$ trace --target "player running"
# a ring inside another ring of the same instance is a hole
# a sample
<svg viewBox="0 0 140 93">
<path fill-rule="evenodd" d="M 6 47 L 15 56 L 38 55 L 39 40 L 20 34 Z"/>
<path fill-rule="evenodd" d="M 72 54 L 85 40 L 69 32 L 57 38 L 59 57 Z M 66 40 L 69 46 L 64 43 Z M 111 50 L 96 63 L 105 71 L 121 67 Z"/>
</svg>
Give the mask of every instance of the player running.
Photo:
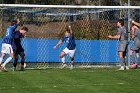
<svg viewBox="0 0 140 93">
<path fill-rule="evenodd" d="M 7 72 L 7 69 L 5 68 L 6 64 L 12 60 L 13 56 L 13 49 L 11 43 L 12 45 L 13 39 L 13 35 L 15 30 L 19 25 L 20 22 L 18 18 L 17 20 L 13 20 L 11 23 L 11 24 L 7 29 L 6 34 L 3 39 L 2 44 L 1 54 L 0 61 L 0 67 L 2 70 L 3 71 Z M 2 61 L 7 53 L 8 55 L 9 53 L 9 56 L 3 64 L 2 65 Z"/>
<path fill-rule="evenodd" d="M 120 19 L 121 20 L 118 20 L 117 24 L 118 28 L 118 32 L 117 35 L 113 36 L 109 35 L 108 37 L 112 39 L 119 39 L 119 46 L 118 51 L 118 55 L 120 59 L 121 68 L 117 70 L 126 70 L 124 69 L 128 70 L 129 69 L 127 65 L 127 62 L 125 62 L 126 55 L 128 43 L 128 36 L 126 30 L 126 28 L 124 26 L 124 20 Z"/>
<path fill-rule="evenodd" d="M 56 46 L 53 47 L 54 49 L 61 44 L 63 43 L 61 42 L 65 42 L 67 44 L 65 49 L 61 52 L 60 57 L 63 63 L 63 67 L 62 68 L 66 67 L 67 66 L 65 62 L 65 57 L 64 57 L 67 53 L 70 57 L 71 61 L 71 69 L 73 69 L 74 63 L 74 59 L 76 48 L 76 46 L 74 36 L 72 31 L 71 26 L 67 27 L 70 28 L 66 30 L 65 35 L 56 45 Z"/>
<path fill-rule="evenodd" d="M 23 39 L 26 33 L 27 31 L 28 33 L 28 28 L 27 27 L 23 27 L 19 30 L 15 31 L 14 35 L 13 39 L 14 37 L 14 43 L 13 41 L 12 45 L 14 52 L 14 57 L 13 70 L 14 72 L 16 70 L 17 62 L 19 58 L 18 55 L 20 55 L 21 59 L 21 66 L 20 70 L 22 70 L 23 72 L 24 68 L 25 56 L 24 50 L 21 44 L 22 37 Z"/>
</svg>

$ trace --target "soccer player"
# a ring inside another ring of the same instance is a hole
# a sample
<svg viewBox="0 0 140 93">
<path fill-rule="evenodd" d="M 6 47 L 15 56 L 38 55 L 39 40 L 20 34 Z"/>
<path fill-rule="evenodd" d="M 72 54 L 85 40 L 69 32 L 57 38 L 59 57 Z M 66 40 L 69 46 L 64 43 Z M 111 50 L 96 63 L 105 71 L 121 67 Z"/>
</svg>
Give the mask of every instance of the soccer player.
<svg viewBox="0 0 140 93">
<path fill-rule="evenodd" d="M 132 37 L 134 41 L 134 43 L 132 49 L 130 51 L 130 57 L 131 57 L 133 62 L 135 62 L 133 54 L 134 50 L 136 53 L 136 57 L 137 59 L 136 60 L 137 64 L 140 60 L 139 56 L 140 48 L 140 30 L 137 26 L 133 24 L 133 26 L 131 28 L 132 33 Z"/>
<path fill-rule="evenodd" d="M 121 68 L 118 70 L 123 70 L 127 69 L 128 70 L 129 69 L 127 65 L 127 62 L 125 62 L 126 55 L 128 43 L 128 36 L 126 30 L 126 28 L 124 26 L 124 20 L 120 19 L 121 20 L 118 20 L 117 24 L 118 28 L 118 32 L 117 35 L 113 36 L 109 35 L 108 37 L 112 39 L 119 39 L 119 43 L 118 54 L 120 60 Z"/>
<path fill-rule="evenodd" d="M 63 67 L 61 68 L 63 68 L 67 66 L 65 62 L 65 57 L 64 57 L 67 53 L 70 57 L 71 61 L 71 69 L 73 69 L 74 63 L 74 59 L 76 48 L 76 46 L 74 36 L 72 31 L 71 26 L 68 26 L 69 29 L 66 30 L 65 35 L 56 45 L 56 46 L 53 47 L 54 49 L 58 46 L 62 44 L 62 42 L 65 42 L 67 44 L 65 49 L 61 52 L 60 57 L 63 63 Z"/>
<path fill-rule="evenodd" d="M 23 72 L 24 68 L 25 56 L 24 50 L 21 44 L 22 37 L 23 39 L 26 33 L 27 31 L 28 33 L 28 28 L 26 27 L 22 27 L 21 29 L 14 32 L 14 38 L 13 36 L 14 40 L 14 43 L 13 41 L 12 45 L 14 52 L 14 57 L 13 70 L 14 72 L 16 69 L 18 58 L 18 54 L 21 58 L 21 66 L 20 70 L 22 70 Z"/>
<path fill-rule="evenodd" d="M 11 24 L 7 29 L 6 34 L 3 39 L 2 43 L 2 47 L 0 61 L 0 66 L 1 70 L 7 72 L 7 69 L 5 68 L 6 64 L 12 60 L 13 56 L 13 49 L 11 43 L 12 45 L 13 39 L 13 35 L 15 30 L 19 25 L 20 22 L 18 18 L 17 20 L 13 20 L 11 23 Z M 9 56 L 3 64 L 2 65 L 2 61 L 7 53 L 8 55 L 9 53 Z"/>
</svg>

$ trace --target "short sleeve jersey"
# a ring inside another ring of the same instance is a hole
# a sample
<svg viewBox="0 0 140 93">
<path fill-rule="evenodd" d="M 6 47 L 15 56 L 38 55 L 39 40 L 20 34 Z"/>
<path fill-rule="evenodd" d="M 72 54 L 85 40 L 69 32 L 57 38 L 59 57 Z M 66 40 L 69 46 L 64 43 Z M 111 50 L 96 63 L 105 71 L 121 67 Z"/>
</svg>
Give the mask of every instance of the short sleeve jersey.
<svg viewBox="0 0 140 93">
<path fill-rule="evenodd" d="M 65 35 L 62 39 L 62 42 L 64 42 L 68 45 L 65 46 L 70 50 L 74 50 L 76 47 L 75 40 L 73 36 L 71 35 L 67 37 Z"/>
<path fill-rule="evenodd" d="M 134 36 L 134 42 L 135 40 L 140 41 L 140 29 L 139 29 L 135 31 Z"/>
<path fill-rule="evenodd" d="M 126 29 L 123 25 L 122 27 L 119 27 L 118 30 L 118 35 L 120 35 L 119 41 L 120 39 L 120 41 L 124 40 L 128 40 L 128 36 L 126 30 Z"/>
</svg>

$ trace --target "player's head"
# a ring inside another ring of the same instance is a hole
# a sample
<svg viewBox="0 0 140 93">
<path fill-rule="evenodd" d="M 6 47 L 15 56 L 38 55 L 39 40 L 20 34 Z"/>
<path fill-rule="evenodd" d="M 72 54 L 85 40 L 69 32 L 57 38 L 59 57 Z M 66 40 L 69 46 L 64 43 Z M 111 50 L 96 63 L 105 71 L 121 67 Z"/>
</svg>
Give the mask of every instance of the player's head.
<svg viewBox="0 0 140 93">
<path fill-rule="evenodd" d="M 67 37 L 70 36 L 70 30 L 67 29 L 65 32 L 65 36 Z"/>
<path fill-rule="evenodd" d="M 124 26 L 124 20 L 123 19 L 119 19 L 117 22 L 117 26 L 119 27 Z"/>
<path fill-rule="evenodd" d="M 17 24 L 17 20 L 12 20 L 11 22 L 11 26 L 13 26 Z"/>
<path fill-rule="evenodd" d="M 20 30 L 20 34 L 21 32 L 24 36 L 27 31 L 28 33 L 28 28 L 26 27 L 22 27 Z"/>
</svg>

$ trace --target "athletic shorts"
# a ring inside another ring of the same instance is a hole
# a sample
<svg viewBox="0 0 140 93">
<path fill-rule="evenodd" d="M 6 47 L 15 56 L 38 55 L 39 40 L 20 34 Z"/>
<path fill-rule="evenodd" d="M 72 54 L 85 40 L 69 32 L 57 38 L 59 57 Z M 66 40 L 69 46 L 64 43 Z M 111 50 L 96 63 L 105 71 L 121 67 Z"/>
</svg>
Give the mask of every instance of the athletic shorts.
<svg viewBox="0 0 140 93">
<path fill-rule="evenodd" d="M 25 51 L 24 50 L 21 46 L 21 48 L 13 49 L 14 51 L 14 53 L 18 54 Z"/>
<path fill-rule="evenodd" d="M 126 52 L 128 44 L 128 42 L 126 41 L 120 41 L 119 43 L 118 52 Z"/>
<path fill-rule="evenodd" d="M 140 41 L 136 41 L 135 43 L 134 41 L 134 44 L 132 48 L 131 49 L 131 50 L 136 51 L 138 51 L 140 48 Z"/>
<path fill-rule="evenodd" d="M 13 53 L 13 49 L 11 45 L 9 44 L 3 43 L 2 46 L 1 52 L 4 53 L 8 54 Z"/>
<path fill-rule="evenodd" d="M 64 52 L 70 56 L 72 59 L 75 55 L 76 49 L 72 50 L 70 50 L 66 47 L 63 51 Z"/>
</svg>

